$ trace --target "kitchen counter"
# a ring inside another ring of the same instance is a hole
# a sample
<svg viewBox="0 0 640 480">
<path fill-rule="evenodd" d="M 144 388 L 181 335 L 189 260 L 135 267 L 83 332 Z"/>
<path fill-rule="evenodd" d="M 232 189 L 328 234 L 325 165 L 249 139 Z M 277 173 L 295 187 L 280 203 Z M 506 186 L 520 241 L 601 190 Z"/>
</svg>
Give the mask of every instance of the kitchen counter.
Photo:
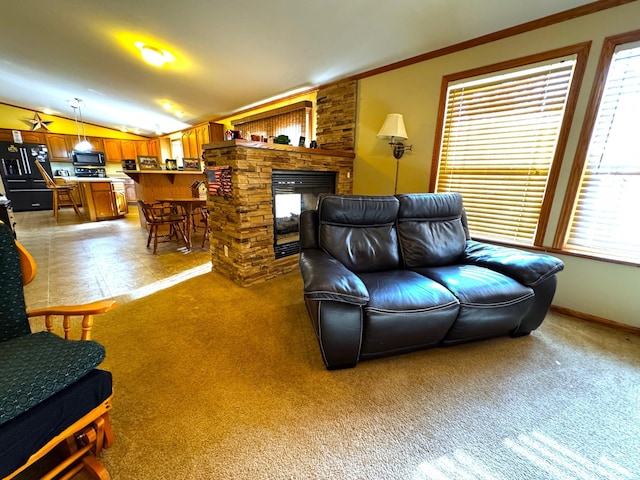
<svg viewBox="0 0 640 480">
<path fill-rule="evenodd" d="M 84 216 L 91 221 L 97 221 L 121 218 L 128 212 L 128 208 L 125 190 L 125 178 L 95 177 L 57 176 L 54 179 L 56 183 L 61 184 L 67 183 L 79 185 L 77 189 L 79 196 L 77 202 L 82 205 Z"/>
<path fill-rule="evenodd" d="M 95 182 L 124 182 L 127 180 L 125 178 L 117 177 L 87 177 L 65 176 L 55 176 L 54 179 L 57 183 L 72 183 Z"/>
</svg>

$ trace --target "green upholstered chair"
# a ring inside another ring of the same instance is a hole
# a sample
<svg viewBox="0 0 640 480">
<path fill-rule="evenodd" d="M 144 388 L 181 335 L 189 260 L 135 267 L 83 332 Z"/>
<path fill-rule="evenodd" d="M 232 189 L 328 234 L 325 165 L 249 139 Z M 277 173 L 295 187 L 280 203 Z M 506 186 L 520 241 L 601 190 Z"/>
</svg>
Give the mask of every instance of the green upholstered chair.
<svg viewBox="0 0 640 480">
<path fill-rule="evenodd" d="M 108 479 L 110 475 L 94 456 L 114 442 L 108 412 L 111 408 L 112 386 L 111 373 L 95 368 L 104 360 L 105 348 L 90 338 L 94 315 L 108 311 L 115 306 L 115 301 L 108 300 L 75 306 L 63 306 L 30 311 L 26 309 L 23 287 L 35 277 L 36 267 L 33 258 L 14 238 L 8 227 L 0 221 L 0 269 L 1 274 L 0 303 L 0 479 L 8 480 L 28 469 L 32 471 L 41 467 L 45 455 L 48 473 L 38 473 L 38 478 L 70 478 L 83 469 L 90 471 L 95 478 Z M 35 333 L 31 332 L 30 319 L 44 318 L 44 329 Z M 82 340 L 70 340 L 75 331 Z"/>
</svg>

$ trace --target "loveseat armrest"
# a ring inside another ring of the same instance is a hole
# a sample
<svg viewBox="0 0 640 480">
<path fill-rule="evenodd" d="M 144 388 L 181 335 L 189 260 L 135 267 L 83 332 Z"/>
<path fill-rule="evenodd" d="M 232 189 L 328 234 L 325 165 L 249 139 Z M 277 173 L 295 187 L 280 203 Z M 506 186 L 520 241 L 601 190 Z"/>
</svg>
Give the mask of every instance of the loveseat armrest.
<svg viewBox="0 0 640 480">
<path fill-rule="evenodd" d="M 343 264 L 320 249 L 305 249 L 300 254 L 299 264 L 304 284 L 304 296 L 310 299 L 318 301 L 327 300 L 359 305 L 366 305 L 369 301 L 369 296 L 367 288 L 358 276 L 346 268 Z"/>
<path fill-rule="evenodd" d="M 532 287 L 541 283 L 558 272 L 564 269 L 564 262 L 550 255 L 531 253 L 515 248 L 493 245 L 471 240 L 467 240 L 463 261 L 463 263 L 485 267 L 508 276 L 525 285 Z"/>
</svg>

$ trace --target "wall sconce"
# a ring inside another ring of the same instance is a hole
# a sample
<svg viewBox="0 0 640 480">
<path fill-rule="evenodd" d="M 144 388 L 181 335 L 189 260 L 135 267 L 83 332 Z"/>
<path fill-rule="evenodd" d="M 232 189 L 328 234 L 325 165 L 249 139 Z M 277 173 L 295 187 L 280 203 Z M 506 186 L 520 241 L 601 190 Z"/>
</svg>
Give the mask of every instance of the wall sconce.
<svg viewBox="0 0 640 480">
<path fill-rule="evenodd" d="M 393 154 L 396 159 L 400 159 L 403 155 L 405 151 L 412 151 L 412 145 L 407 146 L 400 141 L 395 140 L 405 140 L 408 138 L 405 127 L 402 114 L 392 113 L 387 115 L 383 125 L 377 135 L 377 138 L 382 139 L 392 139 L 389 143 L 393 149 Z"/>
</svg>

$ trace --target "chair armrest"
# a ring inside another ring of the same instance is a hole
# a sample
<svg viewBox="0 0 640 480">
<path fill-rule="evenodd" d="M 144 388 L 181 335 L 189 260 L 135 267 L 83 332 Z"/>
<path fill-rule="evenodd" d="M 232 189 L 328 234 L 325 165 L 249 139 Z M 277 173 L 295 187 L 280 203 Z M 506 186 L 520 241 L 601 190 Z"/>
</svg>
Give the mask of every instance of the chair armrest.
<svg viewBox="0 0 640 480">
<path fill-rule="evenodd" d="M 91 331 L 93 324 L 93 315 L 104 313 L 114 308 L 118 304 L 113 300 L 102 300 L 85 304 L 66 306 L 58 306 L 46 307 L 38 309 L 28 309 L 26 313 L 29 318 L 41 317 L 45 317 L 45 326 L 50 333 L 53 329 L 53 325 L 54 317 L 62 317 L 63 328 L 64 332 L 64 338 L 68 340 L 70 336 L 71 320 L 72 317 L 82 317 L 82 331 L 81 340 L 89 340 L 91 335 Z"/>
<path fill-rule="evenodd" d="M 316 301 L 327 300 L 359 305 L 366 305 L 370 299 L 366 287 L 359 277 L 349 270 L 340 262 L 323 251 L 318 249 L 305 249 L 300 254 L 299 264 L 304 283 L 304 296 Z"/>
<path fill-rule="evenodd" d="M 542 282 L 558 272 L 564 269 L 564 262 L 550 255 L 530 253 L 516 248 L 506 247 L 467 240 L 463 259 L 463 263 L 485 267 L 508 276 L 525 285 L 532 287 Z"/>
</svg>

